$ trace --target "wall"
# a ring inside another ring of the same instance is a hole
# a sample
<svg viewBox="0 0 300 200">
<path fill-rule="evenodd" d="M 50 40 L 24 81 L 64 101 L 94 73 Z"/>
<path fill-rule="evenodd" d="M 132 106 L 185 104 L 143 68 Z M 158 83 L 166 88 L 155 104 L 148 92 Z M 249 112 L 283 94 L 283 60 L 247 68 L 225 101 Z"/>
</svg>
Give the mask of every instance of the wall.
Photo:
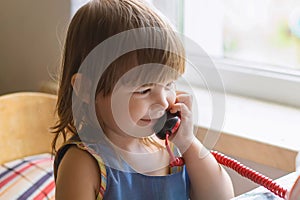
<svg viewBox="0 0 300 200">
<path fill-rule="evenodd" d="M 61 52 L 63 40 L 70 14 L 70 1 L 52 0 L 27 0 L 25 1 L 13 0 L 1 1 L 0 6 L 0 82 L 0 94 L 3 94 L 18 91 L 39 91 L 42 86 L 53 78 L 57 72 L 58 67 L 60 63 Z"/>
</svg>

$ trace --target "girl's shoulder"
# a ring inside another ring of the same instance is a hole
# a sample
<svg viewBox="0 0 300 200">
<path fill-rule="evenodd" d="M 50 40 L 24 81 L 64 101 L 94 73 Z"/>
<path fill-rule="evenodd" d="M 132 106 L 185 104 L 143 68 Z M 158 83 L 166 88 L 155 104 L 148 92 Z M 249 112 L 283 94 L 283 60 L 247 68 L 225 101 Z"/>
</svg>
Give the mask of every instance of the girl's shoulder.
<svg viewBox="0 0 300 200">
<path fill-rule="evenodd" d="M 89 199 L 88 196 L 94 199 L 98 196 L 100 185 L 100 169 L 97 160 L 87 151 L 83 149 L 79 146 L 75 144 L 69 144 L 62 147 L 58 152 L 56 159 L 59 158 L 59 163 L 53 168 L 56 168 L 55 179 L 56 177 L 56 192 L 58 196 L 62 197 L 62 199 L 69 197 L 76 197 L 81 196 L 85 199 Z"/>
</svg>

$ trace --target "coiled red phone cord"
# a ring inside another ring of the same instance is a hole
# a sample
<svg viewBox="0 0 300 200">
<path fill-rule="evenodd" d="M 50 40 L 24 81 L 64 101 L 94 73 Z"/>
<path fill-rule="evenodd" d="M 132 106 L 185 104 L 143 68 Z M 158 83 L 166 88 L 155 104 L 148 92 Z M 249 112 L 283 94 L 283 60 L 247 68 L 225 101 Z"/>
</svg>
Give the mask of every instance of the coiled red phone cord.
<svg viewBox="0 0 300 200">
<path fill-rule="evenodd" d="M 242 176 L 243 176 L 264 187 L 269 190 L 276 195 L 282 198 L 286 198 L 287 190 L 282 187 L 275 182 L 271 179 L 248 167 L 242 164 L 236 160 L 224 155 L 224 154 L 211 150 L 212 155 L 214 156 L 218 163 L 219 163 L 227 167 L 232 169 Z M 180 166 L 184 165 L 184 161 L 182 157 L 175 157 L 173 153 L 170 148 L 168 141 L 169 134 L 167 132 L 166 137 L 165 144 L 168 152 L 170 156 L 170 165 L 171 167 L 176 166 Z"/>
<path fill-rule="evenodd" d="M 286 198 L 287 190 L 282 187 L 275 182 L 271 179 L 248 167 L 247 167 L 239 162 L 223 154 L 216 151 L 211 151 L 212 155 L 214 156 L 218 163 L 222 164 L 223 165 L 232 169 L 241 175 L 249 179 L 258 184 L 263 186 L 269 190 L 273 193 L 282 198 Z"/>
<path fill-rule="evenodd" d="M 184 159 L 181 157 L 175 157 L 173 153 L 170 148 L 168 140 L 170 139 L 168 139 L 169 137 L 169 133 L 166 134 L 165 145 L 167 150 L 169 155 L 170 155 L 170 167 L 179 166 L 183 166 L 184 164 Z"/>
</svg>

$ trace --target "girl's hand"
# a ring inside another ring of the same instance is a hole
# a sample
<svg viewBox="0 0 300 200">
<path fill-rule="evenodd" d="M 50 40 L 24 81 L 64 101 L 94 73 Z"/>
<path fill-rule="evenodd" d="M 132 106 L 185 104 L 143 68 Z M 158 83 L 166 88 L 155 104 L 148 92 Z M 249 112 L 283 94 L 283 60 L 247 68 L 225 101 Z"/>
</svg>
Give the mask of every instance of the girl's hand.
<svg viewBox="0 0 300 200">
<path fill-rule="evenodd" d="M 193 126 L 192 99 L 192 95 L 189 94 L 185 92 L 180 91 L 176 91 L 176 102 L 172 105 L 170 107 L 170 112 L 173 113 L 180 112 L 181 123 L 176 133 L 170 137 L 170 139 L 179 149 L 181 153 L 184 153 L 188 148 L 191 144 L 195 138 L 195 136 L 193 132 Z"/>
</svg>

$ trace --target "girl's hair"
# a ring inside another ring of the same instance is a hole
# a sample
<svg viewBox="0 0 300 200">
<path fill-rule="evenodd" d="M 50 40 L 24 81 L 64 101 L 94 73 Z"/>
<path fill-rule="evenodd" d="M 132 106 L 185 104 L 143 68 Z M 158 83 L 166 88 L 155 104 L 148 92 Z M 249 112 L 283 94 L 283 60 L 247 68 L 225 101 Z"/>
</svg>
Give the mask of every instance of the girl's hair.
<svg viewBox="0 0 300 200">
<path fill-rule="evenodd" d="M 154 49 L 142 49 L 127 53 L 121 56 L 112 63 L 108 67 L 100 78 L 97 88 L 96 93 L 101 93 L 106 96 L 111 94 L 116 83 L 121 76 L 133 67 L 133 59 L 137 65 L 152 63 L 157 63 L 169 66 L 180 75 L 184 72 L 185 64 L 185 54 L 183 46 L 180 40 L 172 30 L 171 26 L 168 24 L 145 3 L 139 0 L 91 0 L 77 11 L 70 23 L 67 33 L 62 61 L 62 69 L 58 94 L 57 108 L 57 112 L 59 119 L 57 123 L 53 128 L 55 135 L 52 145 L 53 152 L 56 152 L 56 144 L 59 137 L 62 136 L 65 142 L 69 135 L 77 134 L 77 132 L 72 112 L 72 95 L 73 89 L 71 83 L 72 76 L 78 72 L 80 66 L 89 53 L 99 44 L 108 38 L 124 31 L 137 28 L 150 27 L 154 27 L 163 30 L 161 34 L 165 40 L 164 44 L 168 50 Z M 174 75 L 166 74 L 164 78 L 175 79 L 179 75 Z M 174 48 L 176 53 L 169 51 Z M 151 139 L 147 143 L 154 143 Z"/>
</svg>

